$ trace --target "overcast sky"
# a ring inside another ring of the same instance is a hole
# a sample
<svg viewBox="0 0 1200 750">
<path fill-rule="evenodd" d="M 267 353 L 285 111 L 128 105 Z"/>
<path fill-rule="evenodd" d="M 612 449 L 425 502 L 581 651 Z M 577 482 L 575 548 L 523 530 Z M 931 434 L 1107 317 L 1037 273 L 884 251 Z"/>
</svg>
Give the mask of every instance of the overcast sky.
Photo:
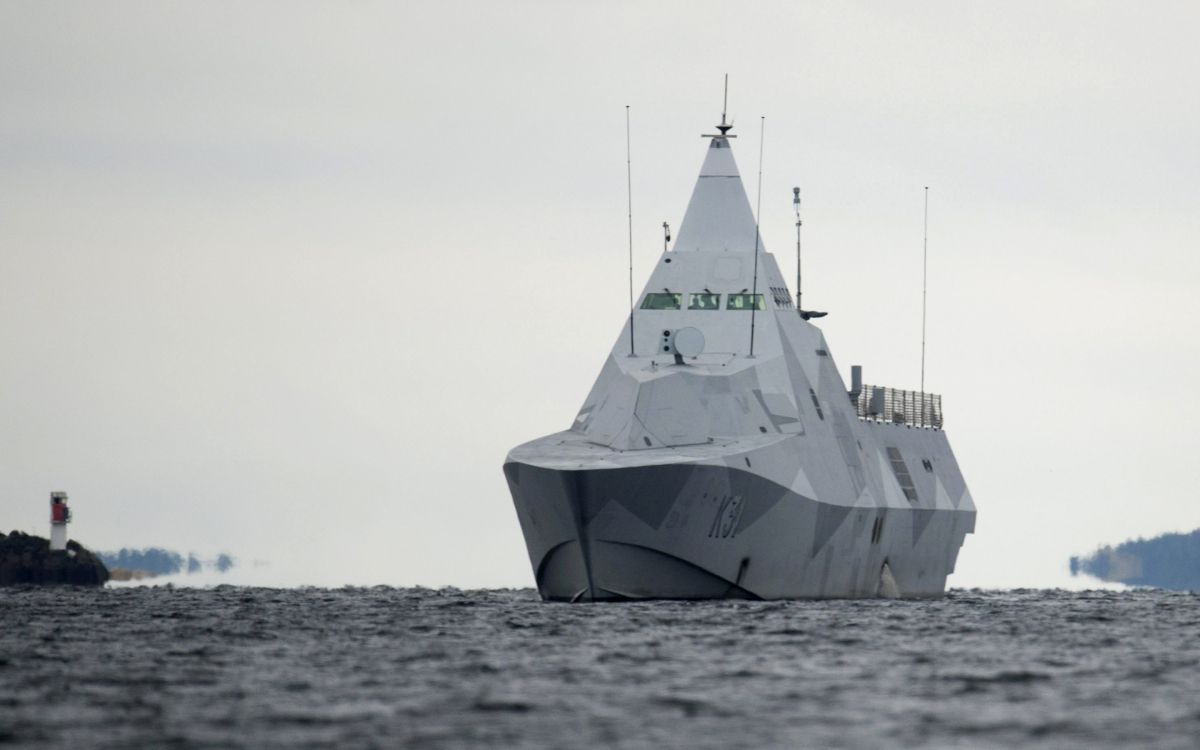
<svg viewBox="0 0 1200 750">
<path fill-rule="evenodd" d="M 68 490 L 76 514 L 71 536 L 96 549 L 151 545 L 239 556 L 242 580 L 318 584 L 533 585 L 528 559 L 500 466 L 509 447 L 570 425 L 627 315 L 624 105 L 632 107 L 635 276 L 640 289 L 660 249 L 661 222 L 679 223 L 721 106 L 721 75 L 728 72 L 737 159 L 753 196 L 760 115 L 766 118 L 762 233 L 789 278 L 794 275 L 791 186 L 805 191 L 805 306 L 831 311 L 821 323 L 841 372 L 862 363 L 866 382 L 915 389 L 919 383 L 922 186 L 930 185 L 928 390 L 944 394 L 947 430 L 979 510 L 976 534 L 967 538 L 951 586 L 1062 585 L 1068 556 L 1123 538 L 1200 527 L 1196 492 L 1200 383 L 1200 104 L 1195 3 L 447 3 L 52 3 L 0 0 L 0 528 L 46 533 L 48 491 Z"/>
</svg>

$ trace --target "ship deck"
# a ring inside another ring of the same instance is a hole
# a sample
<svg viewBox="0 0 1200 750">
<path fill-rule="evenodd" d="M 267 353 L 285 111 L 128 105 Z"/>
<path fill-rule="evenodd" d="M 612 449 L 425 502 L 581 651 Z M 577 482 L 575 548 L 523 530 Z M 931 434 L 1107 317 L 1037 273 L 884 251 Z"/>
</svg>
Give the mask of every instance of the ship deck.
<svg viewBox="0 0 1200 750">
<path fill-rule="evenodd" d="M 582 434 L 567 430 L 531 441 L 514 448 L 509 454 L 507 460 L 549 469 L 570 470 L 582 470 L 660 465 L 679 463 L 702 463 L 748 452 L 795 437 L 794 435 L 777 433 L 724 439 L 715 437 L 711 442 L 691 445 L 621 451 L 590 441 Z"/>
</svg>

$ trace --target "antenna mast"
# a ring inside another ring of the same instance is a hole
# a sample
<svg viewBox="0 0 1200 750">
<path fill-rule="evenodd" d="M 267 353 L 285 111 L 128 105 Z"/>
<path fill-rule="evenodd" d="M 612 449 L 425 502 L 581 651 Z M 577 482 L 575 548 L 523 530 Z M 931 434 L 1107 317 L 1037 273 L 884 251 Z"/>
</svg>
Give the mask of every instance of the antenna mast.
<svg viewBox="0 0 1200 750">
<path fill-rule="evenodd" d="M 628 246 L 629 274 L 629 319 L 630 341 L 630 357 L 634 357 L 634 308 L 633 285 L 633 241 L 632 218 L 632 203 L 630 143 L 630 107 L 626 104 L 627 178 L 628 222 L 628 232 L 629 242 Z"/>
<path fill-rule="evenodd" d="M 724 139 L 734 138 L 738 137 L 727 132 L 733 127 L 733 123 L 727 121 L 727 105 L 728 83 L 728 74 L 725 74 L 724 99 L 723 98 L 722 118 L 721 123 L 715 127 L 719 131 L 719 135 L 713 134 L 702 134 L 701 137 L 715 139 L 719 138 Z"/>
<path fill-rule="evenodd" d="M 924 391 L 925 369 L 926 341 L 927 271 L 928 212 L 928 186 L 924 187 L 924 223 L 923 246 L 922 313 L 920 390 L 921 394 L 921 415 L 923 425 L 925 421 L 925 395 Z"/>
<path fill-rule="evenodd" d="M 728 75 L 727 72 L 724 76 L 724 91 L 723 96 L 722 119 L 722 125 L 724 125 L 726 121 L 727 105 L 728 83 Z M 723 134 L 728 130 L 722 130 Z"/>
<path fill-rule="evenodd" d="M 803 315 L 802 301 L 801 244 L 801 230 L 802 224 L 800 210 L 801 204 L 800 191 L 800 187 L 793 187 L 793 193 L 794 197 L 793 202 L 796 215 L 797 242 L 796 246 L 797 260 L 797 283 L 796 304 L 797 312 Z"/>
<path fill-rule="evenodd" d="M 758 304 L 757 281 L 758 263 L 760 240 L 759 224 L 760 220 L 763 150 L 763 146 L 765 131 L 765 116 L 761 116 L 760 125 L 760 153 L 755 218 L 755 229 L 756 233 L 754 251 L 753 280 L 751 300 L 751 324 L 749 357 L 754 358 L 755 318 Z"/>
</svg>

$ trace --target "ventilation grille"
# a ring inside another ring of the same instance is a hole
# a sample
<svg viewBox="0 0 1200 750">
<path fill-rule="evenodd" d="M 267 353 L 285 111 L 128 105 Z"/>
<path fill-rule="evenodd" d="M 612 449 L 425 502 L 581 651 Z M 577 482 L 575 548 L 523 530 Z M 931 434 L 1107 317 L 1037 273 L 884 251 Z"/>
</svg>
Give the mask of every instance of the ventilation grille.
<svg viewBox="0 0 1200 750">
<path fill-rule="evenodd" d="M 770 287 L 774 302 L 777 307 L 785 309 L 793 309 L 793 301 L 789 290 L 785 287 Z"/>
</svg>

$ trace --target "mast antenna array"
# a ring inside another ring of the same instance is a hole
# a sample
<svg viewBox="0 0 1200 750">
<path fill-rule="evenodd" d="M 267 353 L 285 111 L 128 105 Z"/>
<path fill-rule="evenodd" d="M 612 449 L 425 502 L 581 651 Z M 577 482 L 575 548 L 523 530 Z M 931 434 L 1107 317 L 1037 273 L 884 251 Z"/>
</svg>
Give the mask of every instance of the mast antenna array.
<svg viewBox="0 0 1200 750">
<path fill-rule="evenodd" d="M 732 128 L 732 123 L 726 124 L 727 103 L 728 89 L 728 74 L 726 73 L 724 77 L 724 90 L 722 112 L 722 119 L 721 124 L 716 127 L 722 135 L 726 135 L 727 131 Z"/>
<path fill-rule="evenodd" d="M 634 313 L 633 278 L 633 241 L 632 206 L 630 128 L 630 107 L 626 105 L 627 182 L 628 216 L 628 252 L 629 274 L 629 310 L 630 358 L 635 356 L 634 345 Z"/>
<path fill-rule="evenodd" d="M 709 134 L 702 134 L 701 137 L 710 138 L 734 138 L 738 137 L 727 133 L 733 126 L 733 122 L 727 122 L 727 106 L 728 84 L 728 74 L 724 75 L 724 92 L 721 123 L 715 127 L 720 133 L 719 135 Z"/>
<path fill-rule="evenodd" d="M 924 218 L 923 251 L 922 303 L 921 358 L 920 384 L 921 400 L 921 415 L 923 425 L 925 421 L 925 398 L 924 391 L 926 344 L 926 318 L 927 296 L 927 256 L 928 234 L 928 213 L 929 187 L 924 186 Z"/>
<path fill-rule="evenodd" d="M 796 247 L 797 261 L 797 281 L 796 308 L 798 313 L 803 314 L 802 300 L 801 241 L 801 229 L 802 225 L 801 216 L 801 206 L 800 187 L 793 187 L 793 201 L 796 217 L 797 241 Z"/>
<path fill-rule="evenodd" d="M 763 155 L 763 149 L 765 130 L 765 116 L 761 116 L 760 125 L 760 149 L 755 218 L 755 237 L 752 292 L 751 299 L 751 323 L 749 357 L 754 358 L 755 318 L 758 305 L 757 280 L 760 239 L 760 233 L 759 229 L 761 206 L 762 171 Z"/>
</svg>

